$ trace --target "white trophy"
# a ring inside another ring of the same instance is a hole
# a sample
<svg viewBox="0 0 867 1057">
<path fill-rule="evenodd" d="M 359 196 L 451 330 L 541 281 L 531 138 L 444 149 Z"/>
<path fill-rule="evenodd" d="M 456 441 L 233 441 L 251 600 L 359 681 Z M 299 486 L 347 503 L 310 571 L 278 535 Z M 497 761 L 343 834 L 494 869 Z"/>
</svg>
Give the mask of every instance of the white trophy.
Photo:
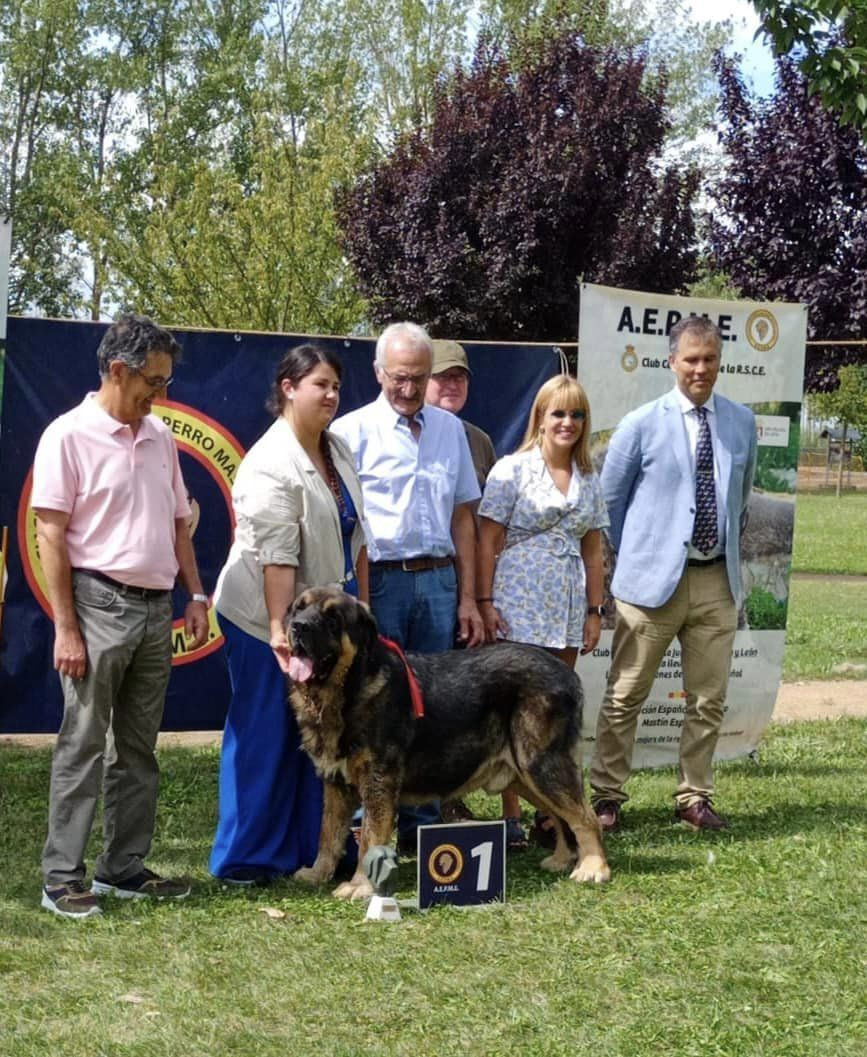
<svg viewBox="0 0 867 1057">
<path fill-rule="evenodd" d="M 401 921 L 400 909 L 393 895 L 397 888 L 398 858 L 393 848 L 380 845 L 369 847 L 362 861 L 362 867 L 374 889 L 374 893 L 369 902 L 366 914 L 366 921 Z"/>
</svg>

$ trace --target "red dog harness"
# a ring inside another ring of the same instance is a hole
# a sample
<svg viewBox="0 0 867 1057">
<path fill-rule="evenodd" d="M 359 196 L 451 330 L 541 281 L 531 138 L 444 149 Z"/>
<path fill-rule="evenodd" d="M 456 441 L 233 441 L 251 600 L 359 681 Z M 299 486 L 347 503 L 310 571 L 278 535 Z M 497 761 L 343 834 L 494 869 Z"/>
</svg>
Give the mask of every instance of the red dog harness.
<svg viewBox="0 0 867 1057">
<path fill-rule="evenodd" d="M 409 664 L 405 654 L 399 644 L 380 634 L 379 639 L 384 646 L 400 658 L 404 665 L 408 681 L 414 716 L 418 719 L 424 717 L 424 704 L 421 689 L 417 679 Z"/>
</svg>

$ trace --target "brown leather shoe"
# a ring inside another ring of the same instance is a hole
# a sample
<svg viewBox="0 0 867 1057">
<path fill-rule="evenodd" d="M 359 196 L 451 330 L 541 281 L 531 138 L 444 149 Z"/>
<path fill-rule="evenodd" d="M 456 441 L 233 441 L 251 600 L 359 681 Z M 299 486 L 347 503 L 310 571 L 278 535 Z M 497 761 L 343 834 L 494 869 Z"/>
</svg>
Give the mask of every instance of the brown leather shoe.
<svg viewBox="0 0 867 1057">
<path fill-rule="evenodd" d="M 677 807 L 675 813 L 675 819 L 694 830 L 722 830 L 728 828 L 729 823 L 713 810 L 708 800 L 703 799 L 695 802 L 686 807 Z"/>
<path fill-rule="evenodd" d="M 620 806 L 619 802 L 608 799 L 604 799 L 596 802 L 593 806 L 601 828 L 604 833 L 612 832 L 618 829 L 620 824 Z"/>
</svg>

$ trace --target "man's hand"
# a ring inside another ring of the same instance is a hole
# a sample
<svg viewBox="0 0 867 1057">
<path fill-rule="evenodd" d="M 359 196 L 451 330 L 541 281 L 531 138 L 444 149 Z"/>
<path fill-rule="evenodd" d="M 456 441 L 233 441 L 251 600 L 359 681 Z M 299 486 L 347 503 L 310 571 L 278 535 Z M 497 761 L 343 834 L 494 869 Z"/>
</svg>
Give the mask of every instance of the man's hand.
<svg viewBox="0 0 867 1057">
<path fill-rule="evenodd" d="M 475 601 L 470 599 L 460 601 L 458 608 L 459 634 L 461 640 L 470 648 L 482 644 L 485 640 L 485 626 Z"/>
<path fill-rule="evenodd" d="M 190 649 L 194 650 L 199 648 L 207 641 L 209 628 L 208 612 L 206 603 L 189 600 L 184 613 L 184 632 Z"/>
<path fill-rule="evenodd" d="M 61 628 L 57 626 L 55 630 L 54 657 L 54 667 L 61 674 L 76 679 L 82 679 L 86 673 L 87 661 L 85 644 L 78 627 Z"/>
</svg>

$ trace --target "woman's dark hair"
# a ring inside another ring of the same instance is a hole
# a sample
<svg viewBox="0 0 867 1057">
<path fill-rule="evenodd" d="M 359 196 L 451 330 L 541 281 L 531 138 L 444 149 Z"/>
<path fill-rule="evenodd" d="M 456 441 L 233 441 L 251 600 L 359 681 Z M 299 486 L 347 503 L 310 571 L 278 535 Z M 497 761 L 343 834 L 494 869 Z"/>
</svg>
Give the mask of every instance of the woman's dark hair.
<svg viewBox="0 0 867 1057">
<path fill-rule="evenodd" d="M 295 386 L 321 363 L 328 364 L 335 372 L 339 380 L 342 378 L 342 363 L 337 354 L 329 349 L 312 343 L 306 343 L 292 348 L 285 353 L 278 366 L 271 392 L 266 405 L 267 409 L 276 417 L 281 415 L 286 402 L 286 397 L 282 390 L 282 382 L 287 379 Z"/>
</svg>

